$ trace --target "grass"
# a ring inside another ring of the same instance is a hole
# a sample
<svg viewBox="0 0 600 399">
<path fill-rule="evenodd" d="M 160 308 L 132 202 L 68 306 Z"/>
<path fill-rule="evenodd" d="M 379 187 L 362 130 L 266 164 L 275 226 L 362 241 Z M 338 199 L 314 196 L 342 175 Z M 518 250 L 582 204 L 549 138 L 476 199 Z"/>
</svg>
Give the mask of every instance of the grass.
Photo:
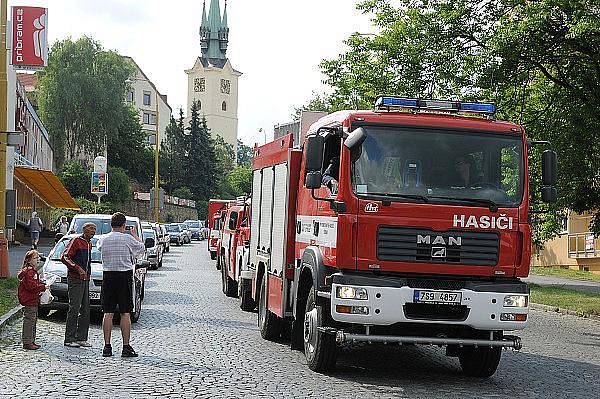
<svg viewBox="0 0 600 399">
<path fill-rule="evenodd" d="M 554 276 L 572 279 L 593 281 L 600 282 L 600 276 L 587 271 L 568 269 L 559 268 L 551 267 L 531 267 L 531 274 L 547 276 Z"/>
<path fill-rule="evenodd" d="M 591 293 L 585 293 L 568 289 L 553 287 L 544 287 L 533 284 L 530 284 L 531 294 L 530 301 L 534 303 L 543 304 L 557 307 L 574 311 L 581 315 L 589 316 L 590 315 L 600 315 L 600 295 Z"/>
<path fill-rule="evenodd" d="M 3 315 L 14 307 L 18 305 L 17 293 L 18 281 L 16 278 L 10 278 L 8 279 L 0 279 L 0 316 Z"/>
</svg>

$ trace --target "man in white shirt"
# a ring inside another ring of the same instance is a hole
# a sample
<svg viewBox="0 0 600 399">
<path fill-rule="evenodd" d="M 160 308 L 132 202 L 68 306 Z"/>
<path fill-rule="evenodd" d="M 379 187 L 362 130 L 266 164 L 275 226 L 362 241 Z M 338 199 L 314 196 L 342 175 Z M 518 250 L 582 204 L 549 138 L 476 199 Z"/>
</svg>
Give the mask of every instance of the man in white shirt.
<svg viewBox="0 0 600 399">
<path fill-rule="evenodd" d="M 103 237 L 97 245 L 102 253 L 103 279 L 101 292 L 102 302 L 102 309 L 104 314 L 103 323 L 103 329 L 105 344 L 103 351 L 103 357 L 112 357 L 111 334 L 114 313 L 118 306 L 121 316 L 120 324 L 123 341 L 122 357 L 137 357 L 138 355 L 129 344 L 131 328 L 131 321 L 130 314 L 133 309 L 133 275 L 135 267 L 135 260 L 145 249 L 144 243 L 132 231 L 132 235 L 125 233 L 126 223 L 126 216 L 121 213 L 115 213 L 111 219 L 112 232 Z"/>
</svg>

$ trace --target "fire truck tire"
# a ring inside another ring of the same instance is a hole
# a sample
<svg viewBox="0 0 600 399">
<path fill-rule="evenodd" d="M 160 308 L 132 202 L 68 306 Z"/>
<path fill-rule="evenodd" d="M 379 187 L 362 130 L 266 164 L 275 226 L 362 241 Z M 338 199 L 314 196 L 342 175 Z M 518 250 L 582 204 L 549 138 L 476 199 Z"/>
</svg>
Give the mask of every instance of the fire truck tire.
<svg viewBox="0 0 600 399">
<path fill-rule="evenodd" d="M 210 252 L 211 260 L 215 260 L 217 259 L 217 255 L 216 251 L 212 251 Z"/>
<path fill-rule="evenodd" d="M 464 347 L 459 354 L 459 360 L 464 373 L 469 376 L 483 378 L 487 378 L 493 375 L 496 371 L 500 361 L 502 352 L 502 348 L 498 347 L 489 348 L 483 347 L 473 348 L 475 347 Z"/>
<path fill-rule="evenodd" d="M 240 286 L 239 294 L 240 304 L 240 308 L 244 311 L 252 311 L 256 308 L 256 304 L 252 297 L 251 287 L 252 285 L 251 281 L 247 280 L 242 280 L 239 282 Z"/>
<path fill-rule="evenodd" d="M 308 365 L 311 370 L 322 373 L 332 370 L 335 366 L 338 351 L 334 335 L 325 333 L 318 331 L 318 327 L 326 326 L 324 322 L 326 316 L 325 309 L 321 306 L 317 306 L 316 301 L 316 294 L 313 287 L 309 293 L 306 304 L 306 309 L 304 317 L 303 337 L 304 339 L 304 350 Z"/>
<path fill-rule="evenodd" d="M 222 256 L 221 259 L 222 259 L 221 263 L 222 267 L 221 266 L 222 282 L 222 290 L 224 294 L 228 297 L 237 297 L 237 287 L 235 283 L 227 274 L 227 267 L 225 267 L 225 262 Z"/>
<path fill-rule="evenodd" d="M 259 326 L 262 338 L 266 340 L 273 341 L 280 337 L 282 328 L 282 322 L 279 317 L 268 310 L 267 298 L 268 300 L 267 283 L 267 277 L 265 276 L 261 282 L 261 288 L 258 309 L 258 326 Z"/>
</svg>

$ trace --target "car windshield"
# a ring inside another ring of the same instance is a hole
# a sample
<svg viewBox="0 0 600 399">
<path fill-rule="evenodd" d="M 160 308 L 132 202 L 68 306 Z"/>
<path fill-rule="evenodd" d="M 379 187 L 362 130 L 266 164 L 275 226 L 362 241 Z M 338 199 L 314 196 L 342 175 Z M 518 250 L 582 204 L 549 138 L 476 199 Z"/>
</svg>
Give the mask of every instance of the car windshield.
<svg viewBox="0 0 600 399">
<path fill-rule="evenodd" d="M 184 223 L 186 224 L 188 228 L 200 228 L 200 226 L 199 222 L 188 222 Z"/>
<path fill-rule="evenodd" d="M 82 234 L 83 230 L 83 224 L 90 222 L 96 224 L 96 234 L 100 235 L 101 234 L 106 234 L 111 232 L 110 218 L 104 218 L 102 219 L 98 218 L 94 218 L 76 217 L 73 222 L 73 233 Z"/>
<path fill-rule="evenodd" d="M 517 137 L 491 134 L 403 128 L 371 127 L 367 129 L 367 138 L 361 147 L 353 151 L 352 184 L 354 192 L 361 197 L 384 196 L 400 198 L 404 196 L 416 196 L 426 200 L 440 200 L 445 202 L 465 204 L 471 201 L 490 201 L 499 206 L 514 207 L 521 203 L 523 180 L 523 142 Z"/>
<path fill-rule="evenodd" d="M 167 232 L 179 232 L 180 230 L 180 229 L 179 225 L 168 225 L 166 226 Z"/>
<path fill-rule="evenodd" d="M 144 230 L 143 233 L 143 238 L 145 241 L 148 237 L 149 238 L 155 239 L 155 235 L 153 231 L 148 231 Z"/>
<path fill-rule="evenodd" d="M 52 251 L 51 260 L 60 261 L 61 257 L 67 246 L 71 242 L 72 238 L 65 238 L 57 243 Z M 101 255 L 99 251 L 96 246 L 98 239 L 92 238 L 91 243 L 92 241 L 92 251 L 91 258 L 92 262 L 101 263 Z"/>
</svg>

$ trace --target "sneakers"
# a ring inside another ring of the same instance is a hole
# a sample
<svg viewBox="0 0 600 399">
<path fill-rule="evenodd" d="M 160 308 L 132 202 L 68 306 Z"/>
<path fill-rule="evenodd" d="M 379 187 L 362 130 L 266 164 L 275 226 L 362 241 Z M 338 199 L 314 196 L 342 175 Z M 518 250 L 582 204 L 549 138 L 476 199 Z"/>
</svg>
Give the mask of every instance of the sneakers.
<svg viewBox="0 0 600 399">
<path fill-rule="evenodd" d="M 92 345 L 86 341 L 76 341 L 77 344 L 81 347 L 89 348 L 93 346 Z"/>
<path fill-rule="evenodd" d="M 104 348 L 103 349 L 103 357 L 112 357 L 113 353 L 112 352 L 112 346 L 109 344 L 105 344 Z"/>
<path fill-rule="evenodd" d="M 79 348 L 80 346 L 80 344 L 76 342 L 66 342 L 65 341 L 64 346 L 74 348 Z"/>
<path fill-rule="evenodd" d="M 122 357 L 138 357 L 138 355 L 130 345 L 124 345 L 123 348 L 122 353 Z"/>
</svg>

